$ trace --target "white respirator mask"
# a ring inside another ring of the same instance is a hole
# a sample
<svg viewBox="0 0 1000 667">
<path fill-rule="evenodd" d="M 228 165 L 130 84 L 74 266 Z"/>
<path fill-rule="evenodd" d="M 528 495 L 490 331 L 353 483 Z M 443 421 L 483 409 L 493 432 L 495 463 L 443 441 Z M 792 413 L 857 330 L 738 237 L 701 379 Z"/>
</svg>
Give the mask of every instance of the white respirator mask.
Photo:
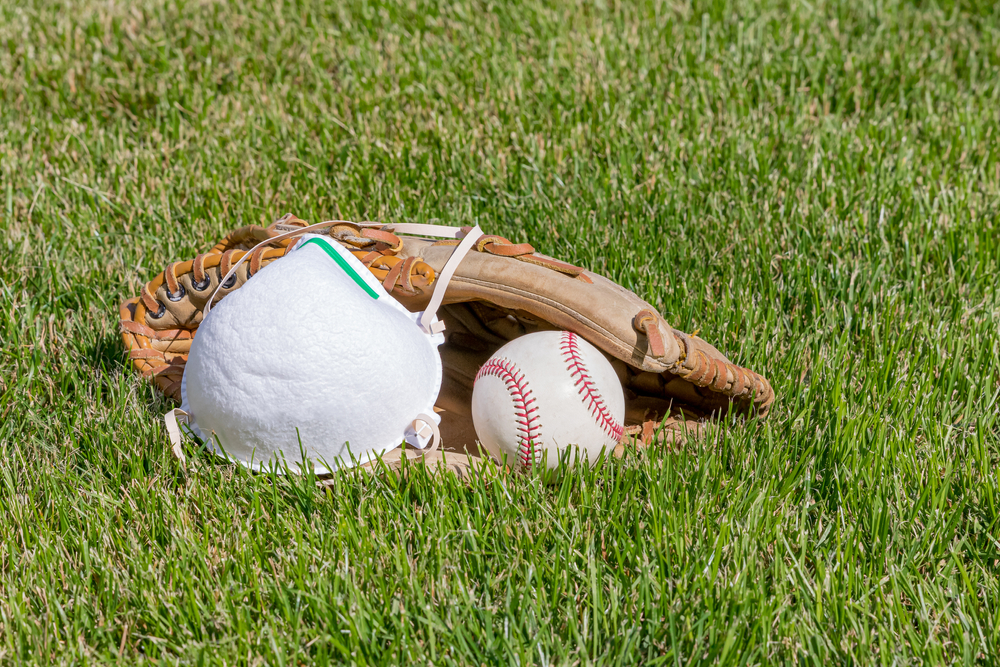
<svg viewBox="0 0 1000 667">
<path fill-rule="evenodd" d="M 439 276 L 427 310 L 413 314 L 400 304 L 354 255 L 329 236 L 303 233 L 332 223 L 320 223 L 269 239 L 265 244 L 290 236 L 301 236 L 280 260 L 271 262 L 214 307 L 206 305 L 203 320 L 192 343 L 181 383 L 182 407 L 167 414 L 166 423 L 176 454 L 182 457 L 177 417 L 185 418 L 190 431 L 218 453 L 255 470 L 298 470 L 308 458 L 319 475 L 367 463 L 405 443 L 428 452 L 436 448 L 440 438 L 434 405 L 441 387 L 443 369 L 437 347 L 444 342 L 443 325 L 434 315 L 459 261 L 482 233 L 478 226 L 466 234 Z M 457 228 L 423 225 L 395 225 L 392 231 L 418 233 L 427 236 L 462 236 Z M 220 286 L 240 267 L 238 262 L 220 282 Z"/>
</svg>

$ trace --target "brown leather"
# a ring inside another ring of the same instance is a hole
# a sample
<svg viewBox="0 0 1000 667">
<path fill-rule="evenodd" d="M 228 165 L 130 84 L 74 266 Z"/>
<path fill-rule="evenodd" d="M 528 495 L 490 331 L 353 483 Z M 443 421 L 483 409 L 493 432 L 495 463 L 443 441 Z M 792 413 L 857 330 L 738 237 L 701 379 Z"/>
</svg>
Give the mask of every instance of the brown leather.
<svg viewBox="0 0 1000 667">
<path fill-rule="evenodd" d="M 636 330 L 647 336 L 649 352 L 653 357 L 659 358 L 663 358 L 666 353 L 663 341 L 657 323 L 658 316 L 651 309 L 644 309 L 639 311 L 633 320 L 633 325 Z"/>
<path fill-rule="evenodd" d="M 485 235 L 478 240 L 475 247 L 478 251 L 505 257 L 516 257 L 534 253 L 534 248 L 528 243 L 514 244 L 505 238 L 494 235 Z"/>
<path fill-rule="evenodd" d="M 471 384 L 480 365 L 504 342 L 533 331 L 560 329 L 576 332 L 602 350 L 615 366 L 626 395 L 626 424 L 641 443 L 649 439 L 649 431 L 669 434 L 659 439 L 676 443 L 701 430 L 702 424 L 731 410 L 766 415 L 775 397 L 765 377 L 734 364 L 707 341 L 671 328 L 649 303 L 604 277 L 534 252 L 530 243 L 515 244 L 500 236 L 485 236 L 463 260 L 448 287 L 439 316 L 446 323 L 446 342 L 440 349 L 445 372 L 440 403 L 446 414 L 442 431 L 444 447 L 453 451 L 475 446 L 471 417 Z M 173 262 L 120 308 L 121 334 L 136 369 L 174 400 L 180 400 L 180 383 L 187 354 L 207 300 L 231 266 L 259 242 L 308 224 L 289 214 L 266 228 L 252 225 L 235 230 L 208 252 L 188 261 Z M 457 242 L 395 235 L 391 231 L 357 223 L 332 223 L 327 233 L 347 248 L 411 311 L 421 311 L 430 299 L 436 278 L 455 249 Z M 292 238 L 259 248 L 234 274 L 232 284 L 219 290 L 216 302 L 246 282 L 255 273 L 284 256 Z"/>
<path fill-rule="evenodd" d="M 579 267 L 535 253 L 517 256 L 518 260 L 533 264 L 558 271 L 572 277 L 587 283 L 593 283 L 585 274 L 583 268 Z"/>
</svg>

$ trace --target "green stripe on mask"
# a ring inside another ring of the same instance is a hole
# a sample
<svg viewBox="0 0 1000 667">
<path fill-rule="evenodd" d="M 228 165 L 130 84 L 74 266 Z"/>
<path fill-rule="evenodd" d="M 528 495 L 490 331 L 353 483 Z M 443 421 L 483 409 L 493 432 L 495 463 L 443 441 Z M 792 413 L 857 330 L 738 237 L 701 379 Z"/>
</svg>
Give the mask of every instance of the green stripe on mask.
<svg viewBox="0 0 1000 667">
<path fill-rule="evenodd" d="M 374 299 L 379 299 L 379 294 L 372 289 L 360 275 L 348 264 L 346 260 L 329 245 L 330 242 L 323 239 L 313 238 L 306 241 L 303 245 L 315 244 L 322 248 L 352 279 Z"/>
</svg>

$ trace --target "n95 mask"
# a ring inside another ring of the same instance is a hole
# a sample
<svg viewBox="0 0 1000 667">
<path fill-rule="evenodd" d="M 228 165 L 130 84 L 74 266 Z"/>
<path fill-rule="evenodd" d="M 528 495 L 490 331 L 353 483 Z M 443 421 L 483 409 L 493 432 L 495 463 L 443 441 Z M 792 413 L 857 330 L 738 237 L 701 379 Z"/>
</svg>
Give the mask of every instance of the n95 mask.
<svg viewBox="0 0 1000 667">
<path fill-rule="evenodd" d="M 411 313 L 398 303 L 358 259 L 328 236 L 305 234 L 281 260 L 268 264 L 238 290 L 230 294 L 208 313 L 193 340 L 182 380 L 182 411 L 187 414 L 189 428 L 211 447 L 256 470 L 284 461 L 294 470 L 308 457 L 319 474 L 368 462 L 406 441 L 420 448 L 426 447 L 439 421 L 433 409 L 442 381 L 442 364 L 436 347 L 445 340 L 433 314 Z"/>
</svg>

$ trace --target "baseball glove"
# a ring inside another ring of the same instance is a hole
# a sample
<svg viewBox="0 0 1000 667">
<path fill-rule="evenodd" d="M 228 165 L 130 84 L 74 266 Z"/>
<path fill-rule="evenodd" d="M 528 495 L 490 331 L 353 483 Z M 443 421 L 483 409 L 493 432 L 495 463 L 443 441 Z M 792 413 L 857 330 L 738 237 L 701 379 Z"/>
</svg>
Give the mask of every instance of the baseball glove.
<svg viewBox="0 0 1000 667">
<path fill-rule="evenodd" d="M 446 324 L 446 342 L 440 349 L 445 373 L 438 402 L 444 450 L 478 454 L 471 416 L 471 391 L 478 368 L 504 343 L 523 334 L 549 329 L 574 331 L 603 351 L 612 363 L 623 386 L 626 399 L 626 435 L 615 453 L 619 456 L 629 444 L 647 445 L 656 440 L 677 444 L 727 412 L 766 414 L 775 396 L 766 378 L 733 363 L 707 341 L 671 328 L 655 309 L 636 295 L 604 277 L 535 252 L 529 243 L 515 244 L 500 236 L 482 236 L 460 263 L 447 286 L 438 316 Z M 168 396 L 178 401 L 187 355 L 210 297 L 215 304 L 267 265 L 282 258 L 294 237 L 259 246 L 262 241 L 306 227 L 307 223 L 289 214 L 267 227 L 252 225 L 235 230 L 209 251 L 190 260 L 174 262 L 141 289 L 140 296 L 125 301 L 120 308 L 122 338 L 135 368 Z M 424 310 L 430 300 L 435 283 L 459 241 L 404 236 L 391 225 L 337 222 L 326 225 L 325 232 L 352 252 L 404 306 L 414 312 Z M 248 251 L 250 255 L 220 287 L 219 283 Z"/>
</svg>

